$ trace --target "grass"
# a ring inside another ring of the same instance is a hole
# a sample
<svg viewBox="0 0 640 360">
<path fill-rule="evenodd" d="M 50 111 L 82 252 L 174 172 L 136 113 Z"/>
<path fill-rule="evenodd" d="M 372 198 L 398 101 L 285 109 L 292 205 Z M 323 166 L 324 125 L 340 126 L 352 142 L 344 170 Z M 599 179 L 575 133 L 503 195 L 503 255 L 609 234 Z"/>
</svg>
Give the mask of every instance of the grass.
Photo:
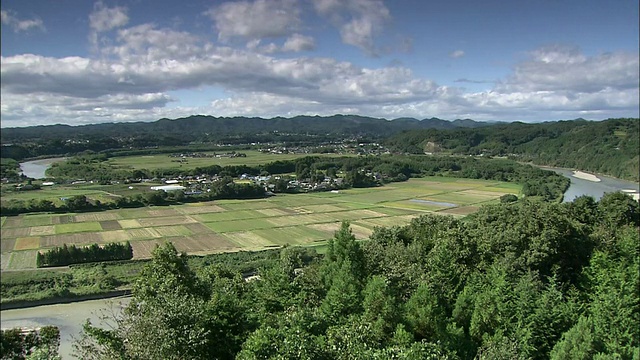
<svg viewBox="0 0 640 360">
<path fill-rule="evenodd" d="M 330 239 L 342 220 L 350 221 L 353 232 L 359 240 L 367 238 L 376 226 L 406 225 L 413 217 L 430 212 L 461 216 L 474 212 L 482 204 L 499 201 L 500 196 L 507 193 L 520 193 L 519 185 L 491 181 L 431 177 L 390 184 L 383 187 L 341 190 L 337 193 L 281 194 L 270 198 L 251 200 L 226 200 L 162 207 L 111 210 L 91 213 L 70 214 L 28 214 L 2 218 L 2 269 L 34 268 L 36 250 L 69 244 L 83 245 L 130 241 L 134 249 L 134 258 L 148 258 L 156 245 L 166 240 L 172 241 L 179 250 L 194 254 L 200 254 L 262 249 L 290 244 L 316 247 Z M 414 198 L 458 204 L 453 208 L 439 205 L 414 202 Z M 97 185 L 92 185 L 91 191 L 97 191 Z"/>
<path fill-rule="evenodd" d="M 163 169 L 175 168 L 186 169 L 193 169 L 197 167 L 203 167 L 215 165 L 223 166 L 238 165 L 243 165 L 252 166 L 277 161 L 291 160 L 311 155 L 311 154 L 276 154 L 262 153 L 256 150 L 242 150 L 237 152 L 246 154 L 246 157 L 226 158 L 216 158 L 212 157 L 202 158 L 186 158 L 184 163 L 175 162 L 176 158 L 171 157 L 167 154 L 115 157 L 108 160 L 109 164 L 120 168 L 135 169 L 145 169 L 150 170 L 162 168 Z M 312 154 L 314 156 L 336 157 L 336 154 Z M 224 153 L 224 150 L 215 152 L 218 154 Z M 204 152 L 208 154 L 214 155 L 214 152 Z"/>
<path fill-rule="evenodd" d="M 74 233 L 85 232 L 98 232 L 103 230 L 98 222 L 83 222 L 81 223 L 77 223 L 61 224 L 55 225 L 55 233 L 58 234 Z"/>
</svg>

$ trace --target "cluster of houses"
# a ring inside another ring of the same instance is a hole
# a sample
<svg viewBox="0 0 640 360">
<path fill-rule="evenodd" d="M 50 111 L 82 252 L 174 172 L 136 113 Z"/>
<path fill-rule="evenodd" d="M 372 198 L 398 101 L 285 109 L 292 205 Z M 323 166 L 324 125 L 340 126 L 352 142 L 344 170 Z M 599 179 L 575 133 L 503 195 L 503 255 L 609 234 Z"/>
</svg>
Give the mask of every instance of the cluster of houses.
<svg viewBox="0 0 640 360">
<path fill-rule="evenodd" d="M 197 194 L 210 191 L 208 184 L 218 181 L 220 177 L 216 175 L 212 176 L 203 175 L 199 176 L 188 176 L 169 179 L 160 179 L 164 185 L 155 185 L 150 187 L 151 190 L 161 190 L 166 192 L 180 190 L 184 191 L 185 195 Z M 343 184 L 343 178 L 334 178 L 326 177 L 320 182 L 315 183 L 307 181 L 288 180 L 286 186 L 288 191 L 326 191 L 341 188 Z M 276 188 L 275 181 L 283 179 L 279 176 L 255 176 L 245 173 L 240 176 L 238 180 L 249 181 L 264 187 L 266 193 L 272 193 Z M 159 179 L 141 179 L 141 182 L 150 182 Z"/>
</svg>

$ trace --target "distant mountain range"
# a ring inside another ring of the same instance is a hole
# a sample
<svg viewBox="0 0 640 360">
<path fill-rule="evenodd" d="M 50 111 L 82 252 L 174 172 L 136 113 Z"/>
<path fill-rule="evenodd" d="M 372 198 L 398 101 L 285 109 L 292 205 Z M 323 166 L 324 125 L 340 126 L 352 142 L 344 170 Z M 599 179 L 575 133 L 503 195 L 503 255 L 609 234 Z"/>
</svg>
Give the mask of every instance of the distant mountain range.
<svg viewBox="0 0 640 360">
<path fill-rule="evenodd" d="M 183 142 L 196 141 L 214 141 L 231 136 L 252 136 L 263 134 L 311 135 L 384 137 L 404 131 L 416 129 L 439 129 L 476 128 L 491 125 L 491 123 L 475 121 L 468 119 L 450 121 L 434 118 L 420 120 L 413 118 L 400 118 L 392 120 L 353 115 L 313 116 L 298 116 L 290 118 L 279 117 L 268 119 L 253 117 L 220 117 L 196 115 L 184 118 L 172 119 L 163 119 L 153 122 L 109 123 L 76 126 L 62 125 L 52 125 L 17 128 L 3 128 L 0 139 L 2 144 L 59 139 L 80 139 L 97 137 L 127 138 L 153 135 L 160 137 L 179 137 Z"/>
</svg>

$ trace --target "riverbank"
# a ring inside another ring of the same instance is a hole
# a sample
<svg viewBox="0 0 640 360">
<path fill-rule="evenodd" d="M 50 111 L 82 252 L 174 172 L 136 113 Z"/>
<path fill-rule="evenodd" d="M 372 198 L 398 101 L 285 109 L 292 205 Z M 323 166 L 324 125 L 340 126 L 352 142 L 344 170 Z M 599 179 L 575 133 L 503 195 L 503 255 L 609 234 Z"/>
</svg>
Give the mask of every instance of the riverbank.
<svg viewBox="0 0 640 360">
<path fill-rule="evenodd" d="M 85 295 L 68 297 L 57 297 L 38 300 L 26 301 L 19 301 L 4 303 L 0 304 L 0 310 L 4 311 L 5 310 L 22 309 L 42 306 L 80 302 L 92 300 L 100 300 L 113 298 L 131 296 L 131 289 L 123 289 L 121 290 L 116 290 L 103 293 Z"/>
<path fill-rule="evenodd" d="M 20 309 L 2 310 L 0 317 L 0 325 L 1 329 L 24 328 L 37 328 L 49 325 L 57 326 L 60 330 L 60 342 L 59 353 L 62 359 L 78 359 L 73 354 L 73 345 L 74 339 L 79 338 L 84 323 L 88 319 L 95 325 L 106 327 L 110 326 L 112 322 L 102 320 L 102 315 L 118 314 L 129 302 L 132 297 L 112 297 L 103 299 L 82 301 L 63 304 L 45 305 Z"/>
<path fill-rule="evenodd" d="M 596 176 L 592 174 L 587 173 L 580 171 L 573 171 L 573 176 L 577 178 L 589 181 L 596 182 L 601 182 L 601 179 Z"/>
</svg>

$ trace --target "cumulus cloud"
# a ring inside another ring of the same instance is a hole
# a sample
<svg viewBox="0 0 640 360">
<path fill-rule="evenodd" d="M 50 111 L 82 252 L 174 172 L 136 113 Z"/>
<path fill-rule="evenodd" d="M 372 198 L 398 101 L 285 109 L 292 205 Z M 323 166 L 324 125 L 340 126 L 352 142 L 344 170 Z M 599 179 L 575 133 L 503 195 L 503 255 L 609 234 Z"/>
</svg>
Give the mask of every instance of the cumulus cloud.
<svg viewBox="0 0 640 360">
<path fill-rule="evenodd" d="M 341 38 L 344 43 L 358 47 L 370 55 L 378 55 L 379 51 L 375 44 L 374 37 L 380 33 L 386 24 L 391 18 L 390 12 L 384 4 L 382 0 L 314 0 L 314 7 L 318 14 L 327 18 L 340 30 Z"/>
<path fill-rule="evenodd" d="M 620 52 L 588 56 L 573 48 L 549 47 L 532 50 L 527 58 L 513 66 L 513 72 L 486 91 L 468 92 L 461 88 L 441 85 L 419 77 L 406 67 L 396 64 L 378 68 L 369 68 L 331 58 L 313 57 L 296 57 L 280 58 L 265 54 L 272 44 L 274 51 L 298 51 L 313 43 L 313 39 L 294 33 L 281 46 L 270 43 L 262 46 L 258 38 L 252 47 L 240 49 L 212 44 L 189 33 L 146 24 L 117 30 L 112 35 L 113 44 L 101 48 L 105 56 L 98 58 L 76 57 L 59 58 L 28 54 L 0 57 L 2 126 L 63 122 L 69 123 L 155 120 L 159 118 L 187 116 L 196 113 L 219 115 L 290 116 L 301 114 L 353 113 L 390 118 L 409 116 L 415 117 L 472 118 L 479 120 L 537 120 L 552 115 L 557 117 L 547 119 L 621 115 L 638 114 L 638 55 Z M 212 86 L 226 90 L 227 98 L 211 99 L 210 104 L 197 108 L 179 107 L 168 94 L 172 91 Z"/>
<path fill-rule="evenodd" d="M 301 23 L 299 6 L 295 0 L 256 0 L 254 1 L 245 1 L 227 2 L 208 10 L 205 14 L 213 20 L 218 33 L 218 37 L 222 42 L 237 37 L 249 40 L 280 37 L 289 35 L 298 29 Z"/>
<path fill-rule="evenodd" d="M 465 54 L 466 53 L 462 50 L 456 50 L 452 52 L 448 55 L 452 58 L 459 58 L 464 56 Z"/>
<path fill-rule="evenodd" d="M 285 42 L 280 46 L 272 42 L 262 45 L 262 39 L 254 39 L 246 43 L 246 48 L 257 53 L 268 54 L 272 54 L 288 52 L 294 52 L 309 51 L 315 49 L 315 41 L 313 37 L 303 35 L 296 33 L 287 38 Z"/>
<path fill-rule="evenodd" d="M 309 36 L 305 36 L 297 33 L 289 37 L 285 42 L 283 46 L 283 51 L 287 51 L 296 52 L 313 50 L 315 47 L 315 42 L 313 38 Z"/>
<path fill-rule="evenodd" d="M 111 8 L 107 7 L 101 2 L 96 2 L 93 11 L 89 16 L 89 23 L 91 31 L 90 30 L 89 38 L 92 44 L 97 45 L 98 41 L 98 35 L 103 32 L 109 31 L 113 29 L 125 26 L 129 22 L 129 18 L 127 14 L 127 8 L 123 7 L 115 7 Z"/>
<path fill-rule="evenodd" d="M 97 2 L 94 7 L 94 11 L 89 16 L 90 28 L 96 32 L 103 32 L 124 26 L 128 23 L 129 19 L 126 8 L 120 7 L 108 8 L 101 2 Z"/>
<path fill-rule="evenodd" d="M 615 89 L 627 89 L 638 88 L 640 75 L 640 64 L 638 54 L 622 52 L 597 54 L 588 58 L 575 47 L 549 46 L 531 51 L 529 58 L 515 66 L 514 73 L 505 80 L 497 89 L 503 92 L 538 91 L 559 91 L 564 90 L 574 92 L 597 92 L 607 87 Z"/>
<path fill-rule="evenodd" d="M 32 29 L 38 29 L 42 31 L 46 31 L 45 27 L 42 20 L 38 18 L 30 19 L 20 19 L 13 13 L 9 11 L 5 10 L 1 10 L 0 15 L 1 23 L 4 25 L 10 26 L 14 32 L 28 31 Z"/>
</svg>

